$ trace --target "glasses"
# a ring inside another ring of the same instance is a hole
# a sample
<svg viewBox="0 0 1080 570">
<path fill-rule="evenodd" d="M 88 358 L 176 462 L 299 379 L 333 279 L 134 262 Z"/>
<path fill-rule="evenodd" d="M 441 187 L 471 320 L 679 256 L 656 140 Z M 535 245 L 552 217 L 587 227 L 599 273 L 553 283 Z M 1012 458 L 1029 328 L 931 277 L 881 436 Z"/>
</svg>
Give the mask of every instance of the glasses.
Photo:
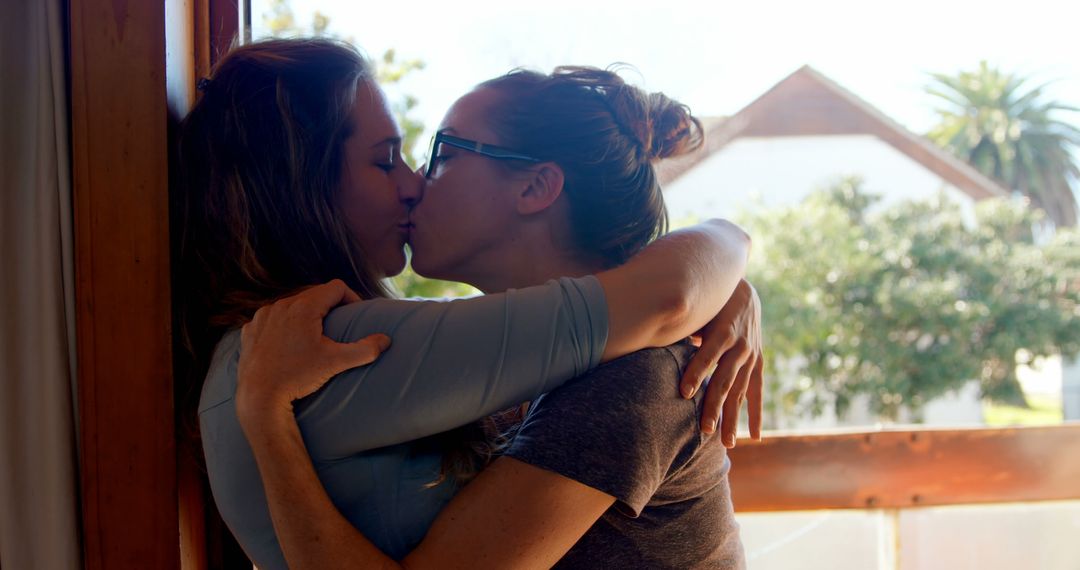
<svg viewBox="0 0 1080 570">
<path fill-rule="evenodd" d="M 432 138 L 428 149 L 426 169 L 424 174 L 426 178 L 431 178 L 437 168 L 440 145 L 447 145 L 491 158 L 503 160 L 520 160 L 537 163 L 542 161 L 536 158 L 503 147 L 479 142 L 447 134 L 443 132 L 437 132 Z"/>
</svg>

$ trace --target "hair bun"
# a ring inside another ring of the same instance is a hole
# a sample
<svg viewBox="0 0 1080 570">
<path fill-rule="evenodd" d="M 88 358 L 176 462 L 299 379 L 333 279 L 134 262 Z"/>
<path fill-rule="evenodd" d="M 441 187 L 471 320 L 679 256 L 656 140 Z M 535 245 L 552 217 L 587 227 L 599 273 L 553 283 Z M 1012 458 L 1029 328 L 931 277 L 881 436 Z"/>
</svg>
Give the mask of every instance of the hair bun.
<svg viewBox="0 0 1080 570">
<path fill-rule="evenodd" d="M 621 131 L 635 143 L 643 160 L 652 161 L 692 152 L 704 143 L 704 134 L 700 121 L 692 116 L 689 108 L 659 92 L 649 93 L 633 85 L 627 84 L 617 72 L 618 67 L 605 70 L 588 67 L 564 66 L 556 69 L 553 75 L 570 82 L 589 88 L 603 97 Z"/>
<path fill-rule="evenodd" d="M 686 154 L 700 148 L 704 141 L 704 132 L 700 121 L 691 114 L 689 107 L 670 98 L 659 92 L 648 94 L 648 116 L 647 125 L 650 132 L 646 143 L 650 160 L 661 159 Z"/>
</svg>

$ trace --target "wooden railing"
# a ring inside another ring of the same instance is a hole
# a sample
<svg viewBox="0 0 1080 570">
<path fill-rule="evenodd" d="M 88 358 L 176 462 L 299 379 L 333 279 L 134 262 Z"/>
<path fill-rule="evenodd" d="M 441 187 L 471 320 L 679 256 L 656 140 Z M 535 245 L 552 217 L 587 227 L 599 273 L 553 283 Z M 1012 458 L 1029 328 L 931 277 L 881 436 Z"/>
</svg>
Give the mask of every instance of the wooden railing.
<svg viewBox="0 0 1080 570">
<path fill-rule="evenodd" d="M 733 501 L 738 512 L 832 509 L 899 508 L 941 505 L 1080 499 L 1080 421 L 1055 426 L 1035 427 L 952 429 L 913 429 L 810 435 L 775 435 L 758 442 L 743 442 L 730 452 Z"/>
</svg>

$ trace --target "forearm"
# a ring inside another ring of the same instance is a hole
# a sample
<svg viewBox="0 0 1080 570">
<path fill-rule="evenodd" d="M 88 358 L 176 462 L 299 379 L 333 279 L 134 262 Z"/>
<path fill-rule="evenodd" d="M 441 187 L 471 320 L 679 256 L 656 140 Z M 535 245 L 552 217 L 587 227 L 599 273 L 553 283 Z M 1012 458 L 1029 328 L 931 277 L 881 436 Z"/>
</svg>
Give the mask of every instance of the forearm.
<svg viewBox="0 0 1080 570">
<path fill-rule="evenodd" d="M 286 561 L 292 570 L 335 568 L 402 568 L 399 564 L 380 551 L 346 520 L 334 506 L 318 478 L 303 442 L 299 429 L 291 415 L 276 414 L 271 417 L 264 415 L 255 420 L 245 419 L 240 422 L 253 450 L 262 480 L 273 525 Z"/>
<path fill-rule="evenodd" d="M 609 339 L 602 359 L 606 361 L 645 347 L 665 346 L 696 332 L 722 309 L 745 273 L 750 247 L 750 237 L 737 226 L 724 220 L 711 220 L 693 227 L 671 233 L 657 240 L 623 266 L 598 275 L 608 301 L 609 313 Z"/>
<path fill-rule="evenodd" d="M 241 420 L 258 464 L 274 529 L 289 569 L 298 570 L 337 568 L 413 569 L 436 568 L 546 568 L 553 565 L 615 501 L 610 495 L 542 469 L 508 459 L 494 463 L 462 492 L 441 515 L 421 544 L 400 563 L 383 554 L 337 511 L 318 480 L 295 421 L 289 415 L 271 418 L 247 416 Z"/>
</svg>

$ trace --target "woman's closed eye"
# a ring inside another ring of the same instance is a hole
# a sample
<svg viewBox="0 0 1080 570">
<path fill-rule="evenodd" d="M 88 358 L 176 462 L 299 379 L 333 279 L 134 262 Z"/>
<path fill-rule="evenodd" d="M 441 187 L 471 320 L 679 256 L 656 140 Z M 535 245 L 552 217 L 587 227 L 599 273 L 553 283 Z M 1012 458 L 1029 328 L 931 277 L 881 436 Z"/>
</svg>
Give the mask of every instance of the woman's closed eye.
<svg viewBox="0 0 1080 570">
<path fill-rule="evenodd" d="M 403 163 L 403 159 L 400 155 L 400 149 L 397 145 L 393 145 L 388 148 L 386 153 L 378 158 L 375 163 L 377 167 L 388 173 L 392 172 L 396 168 Z"/>
</svg>

